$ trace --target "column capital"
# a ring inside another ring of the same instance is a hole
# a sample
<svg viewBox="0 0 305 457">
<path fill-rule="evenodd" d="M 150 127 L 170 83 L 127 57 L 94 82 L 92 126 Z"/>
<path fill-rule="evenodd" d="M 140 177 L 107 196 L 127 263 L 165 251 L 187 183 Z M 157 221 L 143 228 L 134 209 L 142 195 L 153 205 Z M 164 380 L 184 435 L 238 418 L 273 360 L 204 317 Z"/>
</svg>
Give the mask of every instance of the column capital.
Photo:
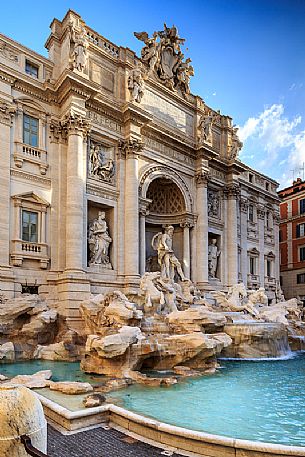
<svg viewBox="0 0 305 457">
<path fill-rule="evenodd" d="M 237 183 L 231 183 L 227 185 L 226 185 L 223 191 L 224 198 L 227 199 L 233 199 L 237 200 L 239 198 L 240 194 L 240 185 Z"/>
<path fill-rule="evenodd" d="M 1 123 L 5 125 L 10 126 L 12 125 L 13 117 L 17 110 L 16 106 L 14 105 L 1 100 L 0 103 L 0 123 Z"/>
<path fill-rule="evenodd" d="M 91 127 L 91 123 L 89 120 L 82 116 L 77 114 L 68 114 L 61 122 L 63 128 L 66 129 L 68 136 L 69 134 L 78 135 L 82 135 L 84 138 L 90 131 Z"/>
<path fill-rule="evenodd" d="M 207 170 L 200 170 L 196 172 L 195 177 L 196 182 L 197 186 L 207 186 L 208 183 L 210 179 L 210 172 Z"/>
<path fill-rule="evenodd" d="M 138 158 L 139 154 L 143 149 L 144 147 L 144 143 L 138 139 L 134 139 L 128 138 L 130 139 L 120 140 L 118 144 L 118 148 L 121 153 L 121 156 L 127 159 L 130 158 Z"/>
</svg>

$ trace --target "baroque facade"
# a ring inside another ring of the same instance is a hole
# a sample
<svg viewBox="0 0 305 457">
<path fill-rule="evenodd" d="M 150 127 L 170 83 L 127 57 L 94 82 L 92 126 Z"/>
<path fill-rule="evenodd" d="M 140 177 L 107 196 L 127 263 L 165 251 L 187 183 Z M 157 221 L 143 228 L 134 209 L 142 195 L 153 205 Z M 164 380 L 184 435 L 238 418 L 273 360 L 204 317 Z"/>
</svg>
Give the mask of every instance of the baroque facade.
<svg viewBox="0 0 305 457">
<path fill-rule="evenodd" d="M 302 301 L 305 302 L 305 182 L 299 178 L 293 182 L 292 186 L 283 189 L 277 193 L 281 199 L 280 208 L 280 276 L 282 288 L 286 298 L 292 298 L 298 295 Z"/>
<path fill-rule="evenodd" d="M 152 244 L 155 235 L 167 226 L 174 227 L 173 248 L 187 278 L 191 279 L 200 290 L 206 291 L 228 287 L 242 281 L 250 288 L 265 287 L 269 298 L 273 298 L 279 277 L 278 256 L 278 235 L 279 213 L 276 182 L 244 165 L 237 157 L 242 146 L 231 118 L 207 106 L 201 98 L 190 93 L 189 82 L 195 71 L 182 52 L 184 41 L 174 26 L 155 33 L 150 38 L 146 31 L 134 34 L 144 45 L 139 59 L 131 49 L 116 46 L 90 28 L 77 13 L 69 10 L 62 22 L 54 18 L 46 45 L 50 58 L 46 58 L 0 34 L 1 89 L 0 98 L 0 146 L 2 177 L 0 182 L 1 208 L 0 237 L 0 288 L 11 297 L 26 291 L 39 292 L 58 305 L 72 326 L 79 321 L 78 303 L 92 294 L 112 289 L 138 288 L 141 273 L 158 269 L 157 253 Z"/>
</svg>

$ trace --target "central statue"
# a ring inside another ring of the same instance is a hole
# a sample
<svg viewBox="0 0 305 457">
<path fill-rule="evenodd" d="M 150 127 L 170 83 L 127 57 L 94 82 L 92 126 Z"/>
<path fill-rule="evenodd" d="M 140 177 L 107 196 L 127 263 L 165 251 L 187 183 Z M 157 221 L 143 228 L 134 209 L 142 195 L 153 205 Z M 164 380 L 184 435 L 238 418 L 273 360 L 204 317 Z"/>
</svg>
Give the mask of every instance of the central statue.
<svg viewBox="0 0 305 457">
<path fill-rule="evenodd" d="M 164 232 L 160 232 L 155 235 L 152 239 L 152 246 L 154 250 L 157 250 L 158 254 L 158 262 L 160 266 L 161 272 L 161 278 L 164 279 L 170 280 L 174 283 L 175 270 L 176 270 L 181 280 L 184 281 L 186 280 L 182 269 L 181 264 L 175 255 L 172 247 L 173 241 L 174 226 L 165 226 Z"/>
</svg>

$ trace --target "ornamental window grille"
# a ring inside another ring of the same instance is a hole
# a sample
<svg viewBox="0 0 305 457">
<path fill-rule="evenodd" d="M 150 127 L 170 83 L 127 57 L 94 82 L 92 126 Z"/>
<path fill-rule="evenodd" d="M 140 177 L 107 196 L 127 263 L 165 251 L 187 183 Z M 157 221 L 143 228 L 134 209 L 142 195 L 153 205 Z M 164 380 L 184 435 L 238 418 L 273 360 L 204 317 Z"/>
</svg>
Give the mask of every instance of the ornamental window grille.
<svg viewBox="0 0 305 457">
<path fill-rule="evenodd" d="M 149 207 L 149 212 L 155 214 L 177 214 L 185 211 L 185 205 L 183 196 L 177 185 L 168 179 L 160 179 L 153 180 L 148 189 L 146 197 L 152 200 L 152 202 Z"/>
</svg>

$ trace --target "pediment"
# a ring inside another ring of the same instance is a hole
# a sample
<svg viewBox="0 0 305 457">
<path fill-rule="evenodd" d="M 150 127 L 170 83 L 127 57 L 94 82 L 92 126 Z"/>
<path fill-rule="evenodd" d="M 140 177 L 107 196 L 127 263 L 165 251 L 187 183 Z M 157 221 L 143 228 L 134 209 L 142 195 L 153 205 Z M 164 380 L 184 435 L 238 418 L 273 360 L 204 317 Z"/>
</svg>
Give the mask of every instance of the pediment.
<svg viewBox="0 0 305 457">
<path fill-rule="evenodd" d="M 38 204 L 45 206 L 49 206 L 51 204 L 45 200 L 44 199 L 33 192 L 26 192 L 28 193 L 24 193 L 12 196 L 12 197 L 14 200 L 25 201 L 29 203 Z"/>
</svg>

